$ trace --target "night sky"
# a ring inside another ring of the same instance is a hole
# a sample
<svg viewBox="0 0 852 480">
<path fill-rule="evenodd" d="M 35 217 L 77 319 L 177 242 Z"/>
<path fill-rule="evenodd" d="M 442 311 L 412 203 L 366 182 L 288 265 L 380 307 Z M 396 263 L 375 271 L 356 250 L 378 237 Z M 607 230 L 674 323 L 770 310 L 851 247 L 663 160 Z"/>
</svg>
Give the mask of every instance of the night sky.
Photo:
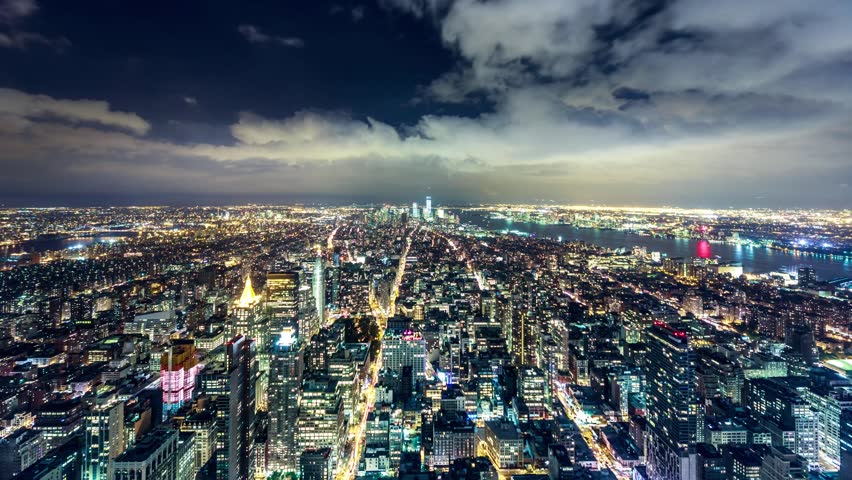
<svg viewBox="0 0 852 480">
<path fill-rule="evenodd" d="M 18 206 L 122 204 L 221 204 L 255 202 L 411 202 L 430 193 L 437 204 L 489 202 L 556 202 L 585 204 L 852 208 L 852 3 L 847 0 L 713 0 L 382 0 L 378 1 L 0 0 L 0 203 Z"/>
</svg>

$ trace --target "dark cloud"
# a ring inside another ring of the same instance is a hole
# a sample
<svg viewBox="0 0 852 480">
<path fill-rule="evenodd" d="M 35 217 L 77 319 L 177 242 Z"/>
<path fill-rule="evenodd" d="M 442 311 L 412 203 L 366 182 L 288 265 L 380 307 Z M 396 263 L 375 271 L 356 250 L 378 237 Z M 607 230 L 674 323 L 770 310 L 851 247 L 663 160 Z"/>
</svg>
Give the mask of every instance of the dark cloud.
<svg viewBox="0 0 852 480">
<path fill-rule="evenodd" d="M 309 29 L 286 15 L 271 16 L 250 8 L 206 28 L 228 31 L 192 54 L 216 57 L 176 75 L 188 53 L 170 64 L 153 66 L 157 55 L 142 55 L 129 78 L 150 74 L 148 85 L 168 85 L 164 112 L 116 93 L 102 98 L 80 87 L 63 94 L 19 85 L 0 90 L 0 157 L 9 172 L 0 185 L 17 198 L 36 192 L 74 197 L 89 191 L 109 199 L 134 191 L 133 198 L 182 195 L 206 199 L 213 190 L 224 198 L 325 197 L 399 201 L 428 190 L 447 201 L 522 201 L 546 196 L 560 201 L 626 203 L 681 203 L 693 206 L 749 205 L 759 200 L 769 205 L 848 206 L 848 185 L 852 179 L 850 120 L 852 116 L 852 36 L 852 9 L 846 1 L 827 0 L 817 9 L 794 0 L 778 0 L 768 9 L 763 2 L 719 1 L 538 0 L 534 9 L 527 0 L 381 0 L 385 12 L 350 2 L 317 6 Z M 205 36 L 198 32 L 162 48 L 161 56 Z M 282 55 L 282 50 L 246 44 L 304 47 L 303 37 L 311 38 L 311 48 Z M 18 20 L 43 15 L 40 9 L 17 15 Z"/>
</svg>

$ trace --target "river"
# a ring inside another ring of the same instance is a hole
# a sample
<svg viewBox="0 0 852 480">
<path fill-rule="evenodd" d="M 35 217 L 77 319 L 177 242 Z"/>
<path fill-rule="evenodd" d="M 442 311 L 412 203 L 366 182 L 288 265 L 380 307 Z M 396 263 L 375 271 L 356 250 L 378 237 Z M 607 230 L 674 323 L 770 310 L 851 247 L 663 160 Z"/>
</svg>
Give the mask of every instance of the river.
<svg viewBox="0 0 852 480">
<path fill-rule="evenodd" d="M 629 249 L 634 246 L 645 246 L 649 252 L 658 251 L 670 257 L 693 257 L 713 255 L 719 257 L 721 262 L 740 262 L 747 273 L 794 272 L 801 266 L 811 266 L 820 279 L 827 280 L 842 277 L 852 277 L 852 260 L 815 254 L 788 252 L 760 247 L 753 247 L 717 242 L 709 243 L 695 239 L 650 237 L 616 230 L 606 230 L 594 228 L 580 228 L 569 225 L 555 224 L 550 225 L 512 221 L 492 218 L 487 214 L 472 212 L 460 212 L 460 222 L 471 224 L 487 230 L 515 230 L 535 236 L 556 239 L 561 237 L 563 241 L 581 241 L 612 249 L 623 247 Z"/>
<path fill-rule="evenodd" d="M 48 237 L 31 240 L 26 241 L 16 245 L 0 247 L 0 258 L 8 258 L 10 255 L 22 253 L 42 253 L 50 251 L 56 251 L 68 249 L 80 249 L 85 248 L 95 243 L 110 243 L 122 240 L 122 239 L 136 236 L 136 232 L 105 232 L 96 234 L 79 237 Z"/>
</svg>

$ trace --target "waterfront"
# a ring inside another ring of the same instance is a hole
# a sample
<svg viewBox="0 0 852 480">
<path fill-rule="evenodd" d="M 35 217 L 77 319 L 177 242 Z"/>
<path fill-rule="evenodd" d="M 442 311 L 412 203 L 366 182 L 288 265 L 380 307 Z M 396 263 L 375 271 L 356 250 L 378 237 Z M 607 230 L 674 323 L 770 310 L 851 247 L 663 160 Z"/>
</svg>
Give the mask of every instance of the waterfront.
<svg viewBox="0 0 852 480">
<path fill-rule="evenodd" d="M 581 228 L 564 224 L 542 224 L 521 222 L 492 218 L 488 214 L 476 212 L 461 212 L 460 220 L 487 230 L 501 231 L 506 230 L 522 232 L 533 236 L 557 239 L 561 237 L 563 241 L 582 241 L 610 249 L 623 248 L 629 249 L 633 246 L 644 246 L 649 252 L 658 251 L 670 257 L 699 257 L 699 240 L 683 238 L 664 238 L 640 235 L 618 230 L 608 230 L 593 228 Z M 829 280 L 835 278 L 852 276 L 852 260 L 822 255 L 783 251 L 760 247 L 755 247 L 716 242 L 711 242 L 711 255 L 719 257 L 721 262 L 740 262 L 745 272 L 752 273 L 785 272 L 795 272 L 799 266 L 812 266 L 820 278 Z"/>
<path fill-rule="evenodd" d="M 122 240 L 122 239 L 136 236 L 136 232 L 125 232 L 108 232 L 77 237 L 46 237 L 25 241 L 19 244 L 0 247 L 0 258 L 7 258 L 11 255 L 25 253 L 43 253 L 51 251 L 58 251 L 68 249 L 80 249 L 85 248 L 95 243 L 110 243 Z"/>
</svg>

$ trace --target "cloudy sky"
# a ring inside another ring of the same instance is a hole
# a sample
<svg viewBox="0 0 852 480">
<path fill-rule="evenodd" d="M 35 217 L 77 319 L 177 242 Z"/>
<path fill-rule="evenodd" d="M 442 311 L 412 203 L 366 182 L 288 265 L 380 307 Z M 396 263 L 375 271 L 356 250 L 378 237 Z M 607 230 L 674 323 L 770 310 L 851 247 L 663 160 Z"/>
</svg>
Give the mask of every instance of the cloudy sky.
<svg viewBox="0 0 852 480">
<path fill-rule="evenodd" d="M 96 0 L 0 0 L 0 201 L 8 205 L 114 204 L 170 204 L 303 201 L 409 202 L 430 193 L 437 203 L 548 201 L 621 205 L 852 207 L 852 3 L 848 0 L 669 0 L 340 0 L 336 1 Z"/>
</svg>

